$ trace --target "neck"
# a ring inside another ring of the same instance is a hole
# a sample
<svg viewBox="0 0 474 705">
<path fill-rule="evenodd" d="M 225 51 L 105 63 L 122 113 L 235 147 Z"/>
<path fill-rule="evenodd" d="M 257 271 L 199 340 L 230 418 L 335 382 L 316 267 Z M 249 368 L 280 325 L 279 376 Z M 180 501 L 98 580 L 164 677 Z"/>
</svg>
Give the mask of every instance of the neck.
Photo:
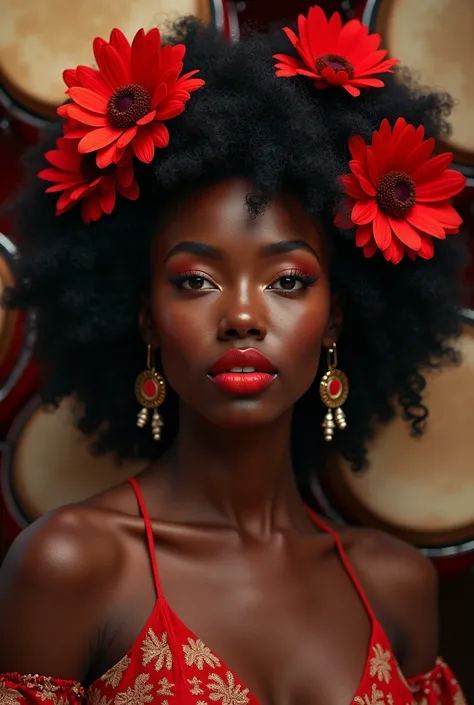
<svg viewBox="0 0 474 705">
<path fill-rule="evenodd" d="M 199 508 L 199 514 L 207 518 L 227 521 L 246 533 L 261 536 L 270 534 L 276 527 L 291 526 L 306 519 L 303 505 L 295 482 L 291 457 L 291 411 L 267 426 L 241 430 L 218 428 L 185 407 L 181 409 L 179 435 L 173 452 L 172 471 L 173 485 L 179 493 L 183 505 Z"/>
</svg>

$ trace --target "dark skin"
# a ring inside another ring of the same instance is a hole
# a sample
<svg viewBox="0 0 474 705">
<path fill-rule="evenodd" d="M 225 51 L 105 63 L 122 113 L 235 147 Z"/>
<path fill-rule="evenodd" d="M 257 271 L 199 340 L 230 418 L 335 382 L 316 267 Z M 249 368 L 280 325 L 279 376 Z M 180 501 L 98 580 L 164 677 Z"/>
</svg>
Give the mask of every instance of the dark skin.
<svg viewBox="0 0 474 705">
<path fill-rule="evenodd" d="M 295 485 L 290 455 L 290 428 L 293 405 L 315 380 L 320 353 L 337 338 L 341 313 L 331 299 L 325 239 L 294 197 L 280 197 L 258 219 L 250 219 L 244 205 L 250 184 L 236 178 L 194 193 L 161 223 L 151 251 L 152 290 L 140 318 L 145 342 L 160 350 L 166 381 L 180 396 L 180 430 L 174 447 L 160 462 L 146 469 L 138 479 L 151 517 L 164 596 L 182 621 L 221 658 L 263 705 L 291 705 L 302 703 L 348 705 L 357 689 L 366 662 L 371 621 L 335 550 L 334 540 L 312 524 Z M 87 686 L 121 659 L 136 640 L 156 600 L 142 522 L 131 487 L 125 483 L 82 504 L 61 509 L 35 523 L 17 539 L 0 572 L 0 672 L 38 673 L 80 681 Z M 432 669 L 436 655 L 436 583 L 431 565 L 408 545 L 371 530 L 345 529 L 339 532 L 351 563 L 407 677 Z M 207 371 L 220 355 L 232 347 L 259 349 L 279 370 L 275 382 L 258 396 L 242 398 L 223 393 L 208 378 Z"/>
</svg>

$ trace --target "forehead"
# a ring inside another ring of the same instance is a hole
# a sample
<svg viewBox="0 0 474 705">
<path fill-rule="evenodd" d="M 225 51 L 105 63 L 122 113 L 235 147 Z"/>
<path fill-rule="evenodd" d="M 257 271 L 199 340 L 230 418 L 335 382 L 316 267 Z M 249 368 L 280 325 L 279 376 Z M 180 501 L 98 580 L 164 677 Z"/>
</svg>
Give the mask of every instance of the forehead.
<svg viewBox="0 0 474 705">
<path fill-rule="evenodd" d="M 186 240 L 201 241 L 226 251 L 241 248 L 243 239 L 247 248 L 260 245 L 264 242 L 295 239 L 304 240 L 320 253 L 324 248 L 324 237 L 314 221 L 309 217 L 296 197 L 288 194 L 280 195 L 267 205 L 261 214 L 253 216 L 249 213 L 247 198 L 255 189 L 250 182 L 243 179 L 229 179 L 186 194 L 183 198 L 175 202 L 159 225 L 153 247 L 164 254 L 178 243 Z"/>
</svg>

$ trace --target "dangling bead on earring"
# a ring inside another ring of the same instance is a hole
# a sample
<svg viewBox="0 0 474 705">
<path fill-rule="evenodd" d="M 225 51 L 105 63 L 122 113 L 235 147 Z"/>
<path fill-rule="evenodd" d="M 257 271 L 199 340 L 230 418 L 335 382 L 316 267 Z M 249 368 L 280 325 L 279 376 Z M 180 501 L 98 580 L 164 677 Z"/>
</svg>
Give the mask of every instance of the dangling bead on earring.
<svg viewBox="0 0 474 705">
<path fill-rule="evenodd" d="M 164 378 L 155 370 L 152 347 L 148 344 L 147 359 L 147 369 L 138 375 L 135 384 L 135 394 L 138 401 L 142 408 L 137 416 L 137 426 L 142 429 L 147 425 L 149 418 L 149 410 L 153 409 L 151 424 L 152 435 L 155 441 L 161 441 L 161 430 L 164 424 L 158 409 L 166 398 L 166 384 Z"/>
<path fill-rule="evenodd" d="M 323 402 L 328 409 L 322 424 L 325 440 L 330 443 L 333 439 L 336 426 L 343 431 L 347 426 L 346 418 L 344 412 L 341 407 L 346 402 L 349 392 L 349 383 L 346 375 L 341 370 L 337 369 L 337 347 L 335 342 L 327 352 L 328 371 L 323 377 L 320 383 L 320 395 Z M 336 410 L 333 417 L 333 409 Z"/>
</svg>

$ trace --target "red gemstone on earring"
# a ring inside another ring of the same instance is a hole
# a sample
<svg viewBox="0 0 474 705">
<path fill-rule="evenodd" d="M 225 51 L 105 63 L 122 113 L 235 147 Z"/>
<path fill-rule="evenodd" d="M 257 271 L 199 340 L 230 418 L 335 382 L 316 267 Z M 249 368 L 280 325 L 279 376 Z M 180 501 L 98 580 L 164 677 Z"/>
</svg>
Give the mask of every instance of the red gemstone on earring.
<svg viewBox="0 0 474 705">
<path fill-rule="evenodd" d="M 149 379 L 144 382 L 143 387 L 143 392 L 145 396 L 151 399 L 156 396 L 158 391 L 158 387 L 157 383 L 153 380 Z"/>
<path fill-rule="evenodd" d="M 331 398 L 336 398 L 341 394 L 342 390 L 342 385 L 341 381 L 337 378 L 333 377 L 329 383 L 328 388 L 328 392 Z"/>
</svg>

